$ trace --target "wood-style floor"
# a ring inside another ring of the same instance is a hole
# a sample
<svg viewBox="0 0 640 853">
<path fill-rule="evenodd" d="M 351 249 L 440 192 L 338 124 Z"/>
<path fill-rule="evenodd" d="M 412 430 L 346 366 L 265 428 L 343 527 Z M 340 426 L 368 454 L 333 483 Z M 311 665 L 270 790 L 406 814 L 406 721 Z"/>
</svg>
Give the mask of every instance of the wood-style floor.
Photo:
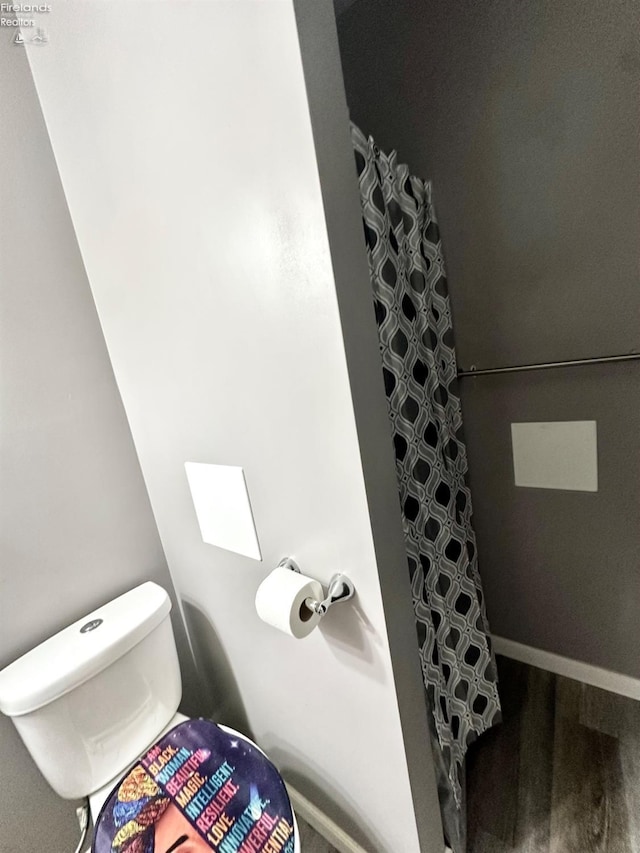
<svg viewBox="0 0 640 853">
<path fill-rule="evenodd" d="M 469 750 L 467 768 L 468 818 L 468 853 L 640 853 L 640 703 L 504 658 L 498 658 L 503 716 L 503 723 L 481 737 Z"/>
</svg>

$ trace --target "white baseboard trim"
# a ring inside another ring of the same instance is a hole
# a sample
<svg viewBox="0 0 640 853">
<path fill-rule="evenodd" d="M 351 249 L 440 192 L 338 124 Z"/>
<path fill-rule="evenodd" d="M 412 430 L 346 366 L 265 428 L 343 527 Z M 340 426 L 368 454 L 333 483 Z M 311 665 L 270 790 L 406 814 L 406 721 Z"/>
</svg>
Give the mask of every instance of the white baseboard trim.
<svg viewBox="0 0 640 853">
<path fill-rule="evenodd" d="M 494 651 L 499 654 L 602 689 L 640 701 L 640 679 L 635 678 L 536 648 L 494 635 L 493 642 Z"/>
<path fill-rule="evenodd" d="M 368 853 L 361 846 L 326 814 L 305 797 L 295 788 L 287 782 L 286 785 L 294 812 L 304 820 L 328 842 L 341 853 Z"/>
<path fill-rule="evenodd" d="M 367 851 L 342 829 L 327 815 L 287 782 L 286 786 L 295 813 L 303 819 L 329 843 L 341 853 L 372 853 L 372 851 Z M 445 846 L 445 853 L 453 853 L 450 848 Z"/>
</svg>

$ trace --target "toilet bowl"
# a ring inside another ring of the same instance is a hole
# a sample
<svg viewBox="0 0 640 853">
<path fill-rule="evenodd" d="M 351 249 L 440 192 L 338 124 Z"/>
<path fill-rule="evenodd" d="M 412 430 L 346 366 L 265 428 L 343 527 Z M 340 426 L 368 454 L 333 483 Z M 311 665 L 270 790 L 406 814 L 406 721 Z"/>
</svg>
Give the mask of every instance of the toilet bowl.
<svg viewBox="0 0 640 853">
<path fill-rule="evenodd" d="M 208 720 L 187 718 L 177 712 L 181 696 L 180 670 L 169 615 L 171 603 L 166 591 L 149 581 L 114 600 L 50 638 L 0 672 L 0 710 L 11 718 L 31 755 L 53 789 L 65 799 L 88 798 L 95 827 L 93 853 L 152 853 L 156 839 L 181 829 L 173 845 L 162 842 L 163 850 L 184 848 L 232 853 L 300 853 L 299 833 L 283 780 L 264 752 L 244 734 Z"/>
<path fill-rule="evenodd" d="M 222 853 L 244 853 L 264 849 L 273 853 L 300 853 L 299 833 L 295 816 L 282 779 L 264 751 L 245 735 L 229 727 L 177 713 L 155 743 L 129 767 L 115 785 L 109 783 L 89 796 L 90 806 L 95 826 L 92 850 L 96 853 L 120 853 L 114 840 L 119 832 L 126 834 L 127 821 L 114 822 L 114 812 L 122 802 L 120 792 L 134 776 L 139 786 L 141 782 L 141 768 L 150 767 L 142 776 L 142 784 L 154 785 L 156 796 L 165 800 L 165 809 L 173 805 L 184 818 L 182 824 L 191 838 L 198 835 L 204 850 L 218 850 Z M 218 738 L 217 753 L 200 762 L 198 754 L 199 750 L 213 752 L 212 727 L 226 737 Z M 153 756 L 162 755 L 169 742 L 175 752 L 163 766 L 154 767 Z M 222 776 L 211 791 L 211 782 L 222 767 L 230 764 L 233 769 Z M 238 768 L 239 752 L 249 755 L 249 767 Z M 180 731 L 186 727 L 194 729 L 189 738 L 180 741 Z M 168 847 L 178 839 L 182 829 L 169 838 Z M 149 851 L 154 848 L 140 844 L 140 850 Z M 195 798 L 200 794 L 203 802 L 194 804 Z M 131 793 L 124 802 L 132 802 Z M 264 848 L 267 839 L 272 843 Z M 147 829 L 146 836 L 154 835 Z"/>
<path fill-rule="evenodd" d="M 223 853 L 295 853 L 299 850 L 297 827 L 283 780 L 264 752 L 247 737 L 236 731 L 204 719 L 189 719 L 178 713 L 165 733 L 122 775 L 115 787 L 107 786 L 92 797 L 92 813 L 96 815 L 93 848 L 94 853 L 160 853 L 189 842 L 189 853 L 202 853 L 213 850 Z"/>
</svg>

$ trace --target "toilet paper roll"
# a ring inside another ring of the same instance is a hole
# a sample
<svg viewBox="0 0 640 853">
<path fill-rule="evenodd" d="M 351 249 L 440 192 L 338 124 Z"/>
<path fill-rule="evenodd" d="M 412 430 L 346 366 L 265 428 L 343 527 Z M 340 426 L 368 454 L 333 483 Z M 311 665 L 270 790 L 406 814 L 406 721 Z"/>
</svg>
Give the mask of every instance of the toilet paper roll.
<svg viewBox="0 0 640 853">
<path fill-rule="evenodd" d="M 276 567 L 258 587 L 255 600 L 256 609 L 260 618 L 266 623 L 297 639 L 307 637 L 319 623 L 321 616 L 308 609 L 304 603 L 306 598 L 322 601 L 324 597 L 324 590 L 318 581 L 284 567 Z"/>
</svg>

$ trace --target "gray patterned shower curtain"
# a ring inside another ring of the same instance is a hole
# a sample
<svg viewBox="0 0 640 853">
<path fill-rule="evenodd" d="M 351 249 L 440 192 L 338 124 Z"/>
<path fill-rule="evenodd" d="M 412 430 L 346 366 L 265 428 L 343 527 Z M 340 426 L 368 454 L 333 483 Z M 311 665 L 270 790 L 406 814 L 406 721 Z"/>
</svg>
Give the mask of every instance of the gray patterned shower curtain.
<svg viewBox="0 0 640 853">
<path fill-rule="evenodd" d="M 465 848 L 464 757 L 468 744 L 500 718 L 496 671 L 478 571 L 470 492 L 466 483 L 467 461 L 456 375 L 457 369 L 450 307 L 438 228 L 432 207 L 430 184 L 410 174 L 407 166 L 398 163 L 396 151 L 386 155 L 353 124 L 352 135 L 359 181 L 364 226 L 393 441 L 422 672 L 429 706 L 443 820 L 450 845 L 458 852 Z"/>
</svg>

